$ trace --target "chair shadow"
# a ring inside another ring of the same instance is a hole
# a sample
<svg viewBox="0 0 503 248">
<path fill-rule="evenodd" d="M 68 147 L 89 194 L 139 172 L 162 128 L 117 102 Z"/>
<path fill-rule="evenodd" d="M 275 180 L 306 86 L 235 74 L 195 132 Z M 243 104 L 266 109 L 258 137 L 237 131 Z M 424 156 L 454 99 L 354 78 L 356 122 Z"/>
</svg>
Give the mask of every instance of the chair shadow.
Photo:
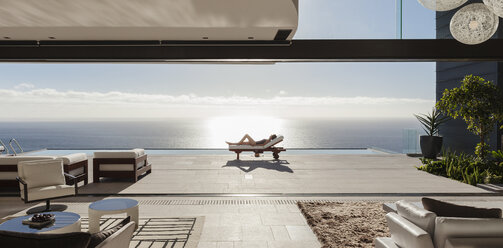
<svg viewBox="0 0 503 248">
<path fill-rule="evenodd" d="M 246 173 L 254 170 L 258 168 L 260 168 L 282 172 L 294 173 L 294 171 L 289 167 L 285 165 L 289 164 L 290 163 L 286 160 L 251 160 L 247 161 L 241 160 L 232 160 L 225 163 L 227 164 L 221 167 L 236 167 Z"/>
</svg>

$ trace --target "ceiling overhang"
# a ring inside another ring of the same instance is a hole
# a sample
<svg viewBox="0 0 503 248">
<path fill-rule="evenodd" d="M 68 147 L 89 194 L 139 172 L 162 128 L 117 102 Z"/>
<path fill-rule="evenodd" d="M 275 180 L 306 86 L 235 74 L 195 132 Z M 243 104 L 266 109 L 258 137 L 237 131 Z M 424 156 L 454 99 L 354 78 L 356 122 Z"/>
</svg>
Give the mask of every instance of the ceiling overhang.
<svg viewBox="0 0 503 248">
<path fill-rule="evenodd" d="M 122 41 L 92 42 L 84 44 L 78 42 L 70 43 L 17 41 L 5 42 L 0 42 L 0 62 L 94 62 L 175 63 L 263 63 L 286 62 L 424 62 L 447 61 L 455 62 L 472 61 L 503 61 L 503 40 L 493 39 L 479 45 L 472 46 L 462 44 L 454 40 L 443 40 L 296 40 L 283 44 L 268 44 L 244 42 L 215 43 L 197 42 L 189 44 L 185 42 L 161 41 Z"/>
<path fill-rule="evenodd" d="M 85 0 L 81 1 L 65 0 L 0 0 L 0 40 L 13 40 L 36 41 L 54 40 L 63 41 L 124 40 L 128 41 L 143 40 L 169 40 L 173 41 L 198 40 L 257 40 L 261 41 L 272 40 L 291 40 L 296 31 L 298 23 L 298 0 Z"/>
</svg>

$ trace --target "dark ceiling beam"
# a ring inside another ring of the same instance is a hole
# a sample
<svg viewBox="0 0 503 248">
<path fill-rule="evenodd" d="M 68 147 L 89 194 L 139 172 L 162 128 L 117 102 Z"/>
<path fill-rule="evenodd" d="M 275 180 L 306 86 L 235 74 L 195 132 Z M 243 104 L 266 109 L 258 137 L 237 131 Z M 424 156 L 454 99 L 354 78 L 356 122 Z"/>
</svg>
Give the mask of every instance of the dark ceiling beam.
<svg viewBox="0 0 503 248">
<path fill-rule="evenodd" d="M 270 44 L 265 42 L 249 43 L 237 43 L 233 42 L 221 43 L 215 42 L 211 43 L 199 42 L 184 43 L 184 42 L 155 41 L 85 42 L 71 42 L 59 41 L 35 42 L 25 41 L 21 43 L 14 41 L 0 42 L 0 62 L 219 62 L 244 63 L 299 62 L 407 62 L 422 61 L 426 62 L 441 61 L 459 62 L 464 61 L 503 61 L 503 40 L 493 39 L 479 45 L 470 46 L 462 44 L 454 40 L 293 40 L 290 45 L 284 43 Z"/>
</svg>

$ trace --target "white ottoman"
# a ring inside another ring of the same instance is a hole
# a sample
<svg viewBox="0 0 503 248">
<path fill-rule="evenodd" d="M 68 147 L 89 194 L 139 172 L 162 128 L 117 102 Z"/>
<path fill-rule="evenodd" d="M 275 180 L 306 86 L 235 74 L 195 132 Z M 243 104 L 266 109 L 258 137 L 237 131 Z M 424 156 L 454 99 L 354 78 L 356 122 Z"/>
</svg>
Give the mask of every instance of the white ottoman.
<svg viewBox="0 0 503 248">
<path fill-rule="evenodd" d="M 135 229 L 138 229 L 139 213 L 138 201 L 132 199 L 122 198 L 112 198 L 98 201 L 90 204 L 88 211 L 89 215 L 89 233 L 95 233 L 100 231 L 100 218 L 104 215 L 111 215 L 125 213 L 132 218 L 130 220 L 135 222 Z"/>
<path fill-rule="evenodd" d="M 133 150 L 111 151 L 104 151 L 94 152 L 93 165 L 93 179 L 95 183 L 100 182 L 100 177 L 123 178 L 131 178 L 135 182 L 137 181 L 139 176 L 143 174 L 147 174 L 151 173 L 151 164 L 148 164 L 147 155 L 143 149 L 131 149 Z"/>
</svg>

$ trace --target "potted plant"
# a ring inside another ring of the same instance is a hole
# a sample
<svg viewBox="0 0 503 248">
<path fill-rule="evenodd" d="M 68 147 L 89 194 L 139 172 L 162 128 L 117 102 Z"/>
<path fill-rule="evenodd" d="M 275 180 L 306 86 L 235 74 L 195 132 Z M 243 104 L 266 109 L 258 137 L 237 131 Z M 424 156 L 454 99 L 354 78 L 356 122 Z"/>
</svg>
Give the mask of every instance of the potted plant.
<svg viewBox="0 0 503 248">
<path fill-rule="evenodd" d="M 436 108 L 433 108 L 431 113 L 425 114 L 413 115 L 418 119 L 427 135 L 420 136 L 420 145 L 422 153 L 425 158 L 435 159 L 440 152 L 442 148 L 443 138 L 438 135 L 440 125 L 441 125 L 449 120 L 449 117 L 443 116 L 441 114 Z"/>
</svg>

